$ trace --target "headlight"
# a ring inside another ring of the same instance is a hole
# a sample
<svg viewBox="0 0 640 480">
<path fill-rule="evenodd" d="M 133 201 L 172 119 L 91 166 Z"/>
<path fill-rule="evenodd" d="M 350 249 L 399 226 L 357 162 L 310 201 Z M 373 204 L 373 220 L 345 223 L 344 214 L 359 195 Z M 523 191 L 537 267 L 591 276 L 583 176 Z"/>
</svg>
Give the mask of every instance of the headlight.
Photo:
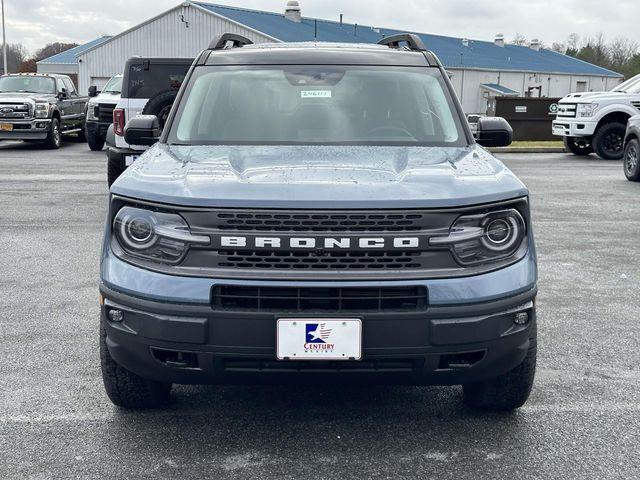
<svg viewBox="0 0 640 480">
<path fill-rule="evenodd" d="M 580 118 L 588 118 L 593 117 L 599 105 L 595 103 L 591 103 L 587 104 L 577 104 L 577 116 Z"/>
<path fill-rule="evenodd" d="M 87 120 L 98 120 L 98 114 L 99 106 L 95 104 L 88 104 L 87 109 Z"/>
<path fill-rule="evenodd" d="M 525 222 L 520 213 L 514 209 L 510 209 L 483 214 L 462 216 L 453 224 L 448 237 L 431 237 L 430 246 L 448 246 L 456 259 L 460 264 L 466 266 L 502 260 L 513 256 L 520 248 L 526 237 L 526 229 Z"/>
<path fill-rule="evenodd" d="M 48 118 L 49 115 L 50 105 L 49 103 L 36 103 L 35 106 L 35 118 Z"/>
<path fill-rule="evenodd" d="M 210 243 L 210 237 L 204 236 L 192 235 L 186 222 L 182 217 L 176 214 L 163 213 L 130 207 L 123 207 L 117 213 L 113 223 L 113 231 L 120 247 L 129 255 L 158 262 L 171 264 L 179 262 L 184 256 L 191 245 L 206 245 Z"/>
</svg>

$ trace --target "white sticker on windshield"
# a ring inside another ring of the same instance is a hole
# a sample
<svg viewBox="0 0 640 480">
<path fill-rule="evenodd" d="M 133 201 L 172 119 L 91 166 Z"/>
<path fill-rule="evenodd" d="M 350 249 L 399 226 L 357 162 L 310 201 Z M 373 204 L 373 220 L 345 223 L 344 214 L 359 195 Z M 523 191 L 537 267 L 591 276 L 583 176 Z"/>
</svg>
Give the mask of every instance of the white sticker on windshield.
<svg viewBox="0 0 640 480">
<path fill-rule="evenodd" d="M 305 99 L 306 98 L 332 98 L 332 91 L 330 90 L 305 90 L 301 91 L 301 98 Z"/>
</svg>

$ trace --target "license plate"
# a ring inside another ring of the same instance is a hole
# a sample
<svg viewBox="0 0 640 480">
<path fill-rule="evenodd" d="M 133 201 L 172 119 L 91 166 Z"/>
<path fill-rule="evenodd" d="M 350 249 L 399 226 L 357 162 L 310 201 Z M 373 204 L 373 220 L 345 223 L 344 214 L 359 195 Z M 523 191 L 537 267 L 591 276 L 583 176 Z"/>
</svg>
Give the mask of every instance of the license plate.
<svg viewBox="0 0 640 480">
<path fill-rule="evenodd" d="M 125 164 L 127 167 L 133 164 L 135 160 L 139 159 L 139 155 L 130 155 L 125 157 Z"/>
<path fill-rule="evenodd" d="M 13 125 L 11 124 L 4 123 L 0 123 L 0 131 L 11 132 L 13 131 Z"/>
<path fill-rule="evenodd" d="M 277 323 L 277 359 L 282 360 L 360 360 L 362 356 L 362 321 L 358 319 L 326 319 L 300 318 L 302 319 L 279 319 Z"/>
</svg>

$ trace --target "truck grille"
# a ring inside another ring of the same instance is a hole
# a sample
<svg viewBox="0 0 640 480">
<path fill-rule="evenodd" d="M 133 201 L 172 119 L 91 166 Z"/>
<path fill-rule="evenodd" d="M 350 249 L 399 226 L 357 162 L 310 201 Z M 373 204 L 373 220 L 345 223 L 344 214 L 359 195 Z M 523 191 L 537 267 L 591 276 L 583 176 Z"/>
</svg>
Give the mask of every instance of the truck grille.
<svg viewBox="0 0 640 480">
<path fill-rule="evenodd" d="M 212 295 L 212 305 L 214 309 L 240 310 L 281 311 L 295 312 L 322 311 L 330 312 L 365 311 L 371 312 L 392 311 L 413 311 L 426 310 L 428 301 L 426 288 L 420 286 L 369 288 L 330 288 L 262 287 L 231 285 L 218 285 L 213 288 Z"/>
<path fill-rule="evenodd" d="M 421 258 L 421 252 L 394 252 L 390 251 L 372 252 L 355 252 L 325 251 L 321 253 L 313 252 L 294 252 L 221 250 L 217 252 L 221 257 L 220 266 L 227 268 L 254 269 L 303 270 L 345 270 L 418 268 L 422 267 Z"/>
<path fill-rule="evenodd" d="M 640 101 L 632 101 L 631 103 L 636 109 L 640 110 Z"/>
<path fill-rule="evenodd" d="M 26 119 L 31 117 L 30 107 L 29 104 L 0 103 L 0 119 Z"/>
<path fill-rule="evenodd" d="M 562 103 L 558 105 L 557 118 L 576 118 L 577 104 L 568 104 Z"/>
<path fill-rule="evenodd" d="M 219 230 L 263 231 L 324 232 L 385 232 L 396 232 L 417 231 L 421 229 L 420 222 L 424 217 L 420 213 L 412 214 L 395 213 L 391 214 L 365 213 L 330 213 L 324 214 L 302 213 L 266 213 L 234 212 L 232 213 L 219 213 L 217 216 L 220 221 L 218 225 Z"/>
<path fill-rule="evenodd" d="M 112 104 L 99 104 L 97 109 L 96 116 L 100 122 L 104 122 L 113 123 L 113 111 L 116 105 Z"/>
</svg>

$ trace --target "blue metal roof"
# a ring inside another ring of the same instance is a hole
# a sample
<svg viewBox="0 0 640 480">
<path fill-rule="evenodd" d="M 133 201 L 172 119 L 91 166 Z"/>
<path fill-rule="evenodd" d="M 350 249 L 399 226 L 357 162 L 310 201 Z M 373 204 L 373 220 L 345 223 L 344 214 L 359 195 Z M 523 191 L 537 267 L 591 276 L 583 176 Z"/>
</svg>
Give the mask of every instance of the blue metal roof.
<svg viewBox="0 0 640 480">
<path fill-rule="evenodd" d="M 469 68 L 542 73 L 557 73 L 614 77 L 623 77 L 620 74 L 547 49 L 537 51 L 525 46 L 507 45 L 501 48 L 492 42 L 469 40 L 466 47 L 461 38 L 419 33 L 428 48 L 438 56 L 445 67 L 452 68 Z M 404 32 L 398 30 L 351 24 L 303 17 L 302 22 L 297 23 L 285 18 L 283 14 L 198 2 L 192 2 L 207 10 L 275 38 L 285 42 L 322 41 L 345 43 L 376 43 L 384 37 Z"/>
<path fill-rule="evenodd" d="M 104 36 L 84 44 L 78 46 L 44 59 L 36 63 L 45 64 L 77 64 L 77 56 L 87 50 L 95 46 L 102 44 L 111 38 L 111 36 Z"/>
</svg>

